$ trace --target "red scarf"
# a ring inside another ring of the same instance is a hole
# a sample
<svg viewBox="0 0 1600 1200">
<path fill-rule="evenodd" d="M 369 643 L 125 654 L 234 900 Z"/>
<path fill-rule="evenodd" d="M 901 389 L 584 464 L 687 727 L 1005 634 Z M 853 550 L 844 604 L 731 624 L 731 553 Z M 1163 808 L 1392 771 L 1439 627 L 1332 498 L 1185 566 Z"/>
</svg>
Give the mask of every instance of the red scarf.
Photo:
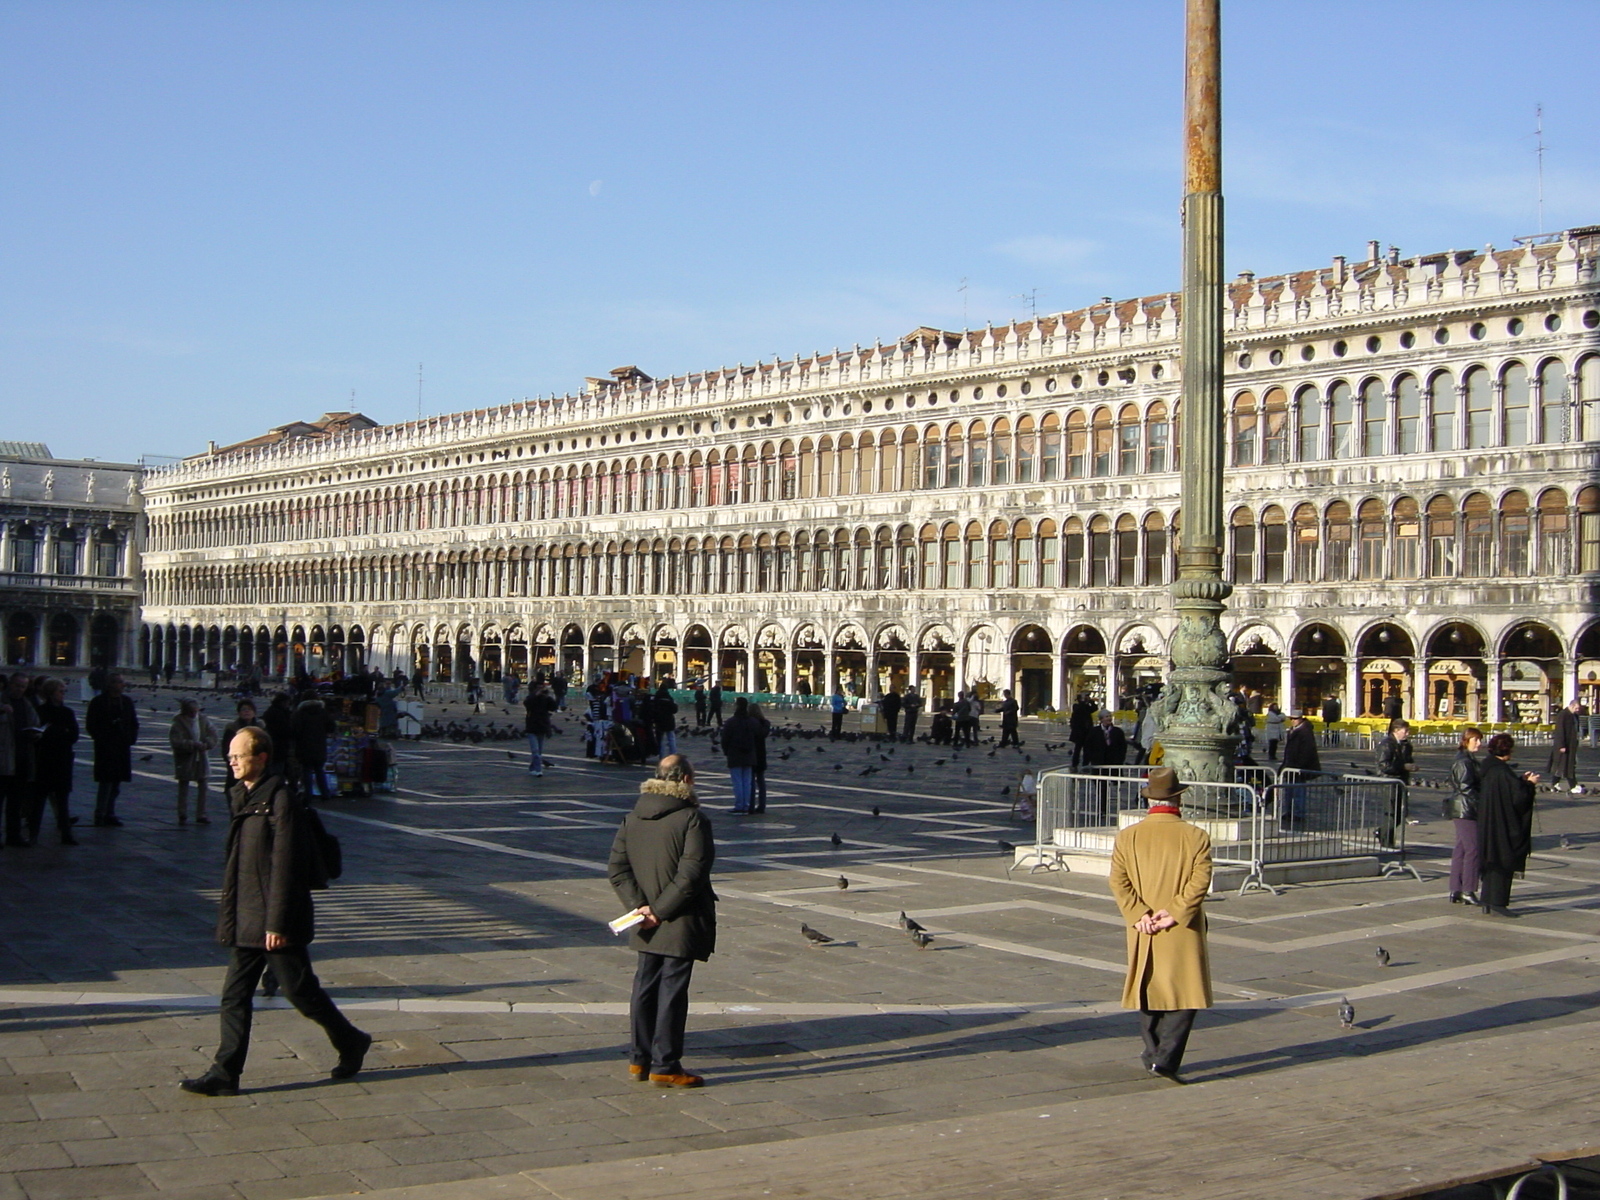
<svg viewBox="0 0 1600 1200">
<path fill-rule="evenodd" d="M 1161 814 L 1180 815 L 1180 810 L 1177 805 L 1163 804 L 1154 804 L 1147 807 L 1147 815 Z"/>
</svg>

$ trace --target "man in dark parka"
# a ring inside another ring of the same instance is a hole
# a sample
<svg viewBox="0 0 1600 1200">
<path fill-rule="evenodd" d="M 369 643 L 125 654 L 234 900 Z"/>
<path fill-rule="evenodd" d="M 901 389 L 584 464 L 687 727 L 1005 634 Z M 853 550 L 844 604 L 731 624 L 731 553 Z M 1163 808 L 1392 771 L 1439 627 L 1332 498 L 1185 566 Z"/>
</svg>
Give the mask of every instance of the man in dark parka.
<svg viewBox="0 0 1600 1200">
<path fill-rule="evenodd" d="M 641 783 L 639 800 L 618 829 L 609 857 L 609 880 L 622 905 L 645 918 L 631 932 L 630 947 L 639 953 L 631 1002 L 631 1078 L 661 1087 L 699 1087 L 704 1078 L 684 1071 L 682 1058 L 690 979 L 694 962 L 707 960 L 716 947 L 716 899 L 710 880 L 715 851 L 711 824 L 700 809 L 693 789 L 693 768 L 686 758 L 673 754 L 661 760 L 655 778 Z"/>
<path fill-rule="evenodd" d="M 330 1074 L 337 1080 L 355 1076 L 373 1039 L 350 1023 L 324 991 L 313 970 L 306 947 L 314 939 L 314 911 L 310 891 L 305 830 L 297 828 L 303 808 L 281 777 L 266 772 L 272 749 L 268 734 L 256 726 L 240 730 L 228 748 L 229 764 L 239 781 L 228 791 L 232 811 L 217 926 L 217 941 L 233 949 L 221 997 L 221 1041 L 211 1068 L 199 1078 L 182 1081 L 183 1090 L 207 1096 L 235 1095 L 248 1052 L 253 1013 L 252 996 L 265 968 L 271 967 L 285 995 L 299 1012 L 324 1028 L 340 1058 Z"/>
<path fill-rule="evenodd" d="M 1509 762 L 1515 746 L 1511 736 L 1500 732 L 1489 739 L 1486 757 L 1480 766 L 1477 809 L 1480 875 L 1479 896 L 1484 912 L 1507 917 L 1517 916 L 1508 909 L 1513 875 L 1523 872 L 1531 849 L 1532 819 L 1538 774 L 1522 771 Z"/>
<path fill-rule="evenodd" d="M 123 823 L 114 812 L 121 784 L 132 779 L 131 751 L 138 738 L 139 724 L 133 701 L 123 694 L 124 680 L 120 674 L 113 674 L 107 679 L 105 689 L 89 701 L 85 715 L 85 729 L 93 743 L 93 776 L 98 787 L 93 824 L 97 826 L 119 826 Z"/>
</svg>

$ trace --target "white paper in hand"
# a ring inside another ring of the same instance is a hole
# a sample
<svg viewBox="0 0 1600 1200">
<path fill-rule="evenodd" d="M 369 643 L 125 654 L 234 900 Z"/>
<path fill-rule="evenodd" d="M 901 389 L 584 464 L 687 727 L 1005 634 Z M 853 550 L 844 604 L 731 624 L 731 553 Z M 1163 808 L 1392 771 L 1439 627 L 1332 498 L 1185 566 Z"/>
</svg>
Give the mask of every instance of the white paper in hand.
<svg viewBox="0 0 1600 1200">
<path fill-rule="evenodd" d="M 636 911 L 626 914 L 609 922 L 609 926 L 614 934 L 620 934 L 644 922 L 644 915 Z"/>
</svg>

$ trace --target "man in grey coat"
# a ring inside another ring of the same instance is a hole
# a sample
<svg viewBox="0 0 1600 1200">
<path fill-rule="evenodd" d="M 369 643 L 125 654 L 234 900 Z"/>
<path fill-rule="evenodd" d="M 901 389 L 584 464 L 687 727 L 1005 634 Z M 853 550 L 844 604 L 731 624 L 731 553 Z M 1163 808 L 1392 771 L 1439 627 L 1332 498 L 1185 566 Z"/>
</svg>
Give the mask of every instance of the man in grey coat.
<svg viewBox="0 0 1600 1200">
<path fill-rule="evenodd" d="M 617 832 L 609 857 L 609 880 L 622 905 L 644 919 L 633 928 L 629 946 L 639 953 L 631 1002 L 631 1078 L 660 1087 L 700 1087 L 704 1077 L 684 1071 L 682 1059 L 690 980 L 694 961 L 706 961 L 715 948 L 716 898 L 709 882 L 715 854 L 712 827 L 697 803 L 692 765 L 681 755 L 670 755 L 660 761 L 655 778 L 641 783 L 639 799 Z"/>
</svg>

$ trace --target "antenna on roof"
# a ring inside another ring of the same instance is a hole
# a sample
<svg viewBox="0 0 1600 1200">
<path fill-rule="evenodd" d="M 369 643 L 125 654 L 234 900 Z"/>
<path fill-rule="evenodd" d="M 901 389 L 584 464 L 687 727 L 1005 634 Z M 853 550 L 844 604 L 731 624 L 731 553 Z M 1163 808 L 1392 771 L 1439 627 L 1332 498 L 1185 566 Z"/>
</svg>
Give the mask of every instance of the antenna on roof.
<svg viewBox="0 0 1600 1200">
<path fill-rule="evenodd" d="M 970 323 L 968 313 L 968 277 L 963 277 L 960 282 L 959 286 L 956 290 L 961 294 L 963 303 L 963 328 L 969 327 Z"/>
<path fill-rule="evenodd" d="M 1027 292 L 1012 297 L 1021 299 L 1028 303 L 1031 318 L 1036 320 L 1037 316 L 1037 299 L 1041 291 L 1036 287 Z"/>
<path fill-rule="evenodd" d="M 1538 222 L 1538 231 L 1542 234 L 1545 229 L 1544 201 L 1543 163 L 1546 146 L 1543 139 L 1542 103 L 1536 104 L 1536 143 Z"/>
</svg>

